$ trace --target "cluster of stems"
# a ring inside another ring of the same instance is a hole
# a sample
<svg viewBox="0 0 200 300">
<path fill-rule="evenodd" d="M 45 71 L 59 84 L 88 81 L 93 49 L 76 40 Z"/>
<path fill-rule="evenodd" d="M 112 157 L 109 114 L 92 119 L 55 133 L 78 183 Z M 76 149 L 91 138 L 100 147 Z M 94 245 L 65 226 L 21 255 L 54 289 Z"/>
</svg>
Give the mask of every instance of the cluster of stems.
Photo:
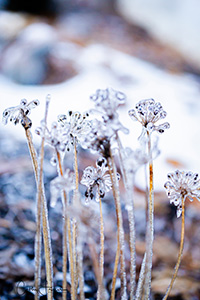
<svg viewBox="0 0 200 300">
<path fill-rule="evenodd" d="M 125 189 L 124 202 L 127 211 L 129 226 L 129 232 L 130 266 L 127 265 L 125 257 L 125 239 L 123 222 L 122 207 L 116 164 L 110 145 L 110 140 L 106 145 L 106 151 L 101 153 L 106 161 L 111 183 L 114 202 L 115 206 L 117 231 L 116 240 L 116 250 L 110 294 L 106 291 L 104 279 L 104 243 L 105 239 L 104 228 L 104 222 L 102 204 L 102 193 L 98 180 L 104 180 L 100 177 L 93 184 L 97 184 L 97 191 L 99 206 L 99 254 L 96 250 L 90 229 L 88 228 L 88 237 L 87 241 L 90 252 L 97 283 L 97 300 L 112 300 L 116 299 L 116 281 L 119 274 L 121 285 L 121 299 L 125 300 L 129 299 L 134 300 L 149 300 L 151 291 L 151 278 L 153 251 L 154 229 L 154 189 L 153 166 L 151 133 L 147 129 L 146 133 L 147 137 L 146 142 L 148 161 L 148 174 L 146 216 L 146 247 L 137 283 L 136 280 L 136 236 L 135 219 L 134 196 L 134 181 L 135 175 L 130 177 L 124 162 L 124 150 L 117 131 L 115 133 L 115 140 L 118 146 L 118 152 L 119 164 Z M 79 174 L 77 150 L 77 139 L 75 136 L 72 143 L 73 147 L 73 165 L 75 177 L 75 185 L 70 202 L 69 193 L 64 188 L 60 191 L 62 196 L 63 212 L 62 263 L 63 280 L 62 287 L 62 299 L 67 300 L 67 292 L 69 292 L 72 300 L 80 299 L 85 300 L 84 285 L 84 270 L 83 247 L 84 240 L 80 229 L 82 225 L 80 219 L 70 215 L 70 207 L 76 208 L 80 207 L 79 182 Z M 37 204 L 36 225 L 35 248 L 35 300 L 40 298 L 39 292 L 40 288 L 41 272 L 42 236 L 43 236 L 47 286 L 47 294 L 48 300 L 53 300 L 53 270 L 52 253 L 47 204 L 43 181 L 43 171 L 45 135 L 49 102 L 47 97 L 42 137 L 39 156 L 38 157 L 32 140 L 30 120 L 24 113 L 22 124 L 24 128 L 33 165 L 37 189 Z M 184 242 L 185 200 L 182 196 L 182 224 L 180 248 L 177 261 L 171 282 L 162 300 L 167 300 L 177 275 L 181 260 Z M 58 177 L 64 178 L 64 173 L 63 158 L 57 148 L 55 148 Z M 68 261 L 71 280 L 71 285 L 67 281 L 67 269 Z M 127 282 L 127 270 L 129 270 L 129 282 Z"/>
</svg>

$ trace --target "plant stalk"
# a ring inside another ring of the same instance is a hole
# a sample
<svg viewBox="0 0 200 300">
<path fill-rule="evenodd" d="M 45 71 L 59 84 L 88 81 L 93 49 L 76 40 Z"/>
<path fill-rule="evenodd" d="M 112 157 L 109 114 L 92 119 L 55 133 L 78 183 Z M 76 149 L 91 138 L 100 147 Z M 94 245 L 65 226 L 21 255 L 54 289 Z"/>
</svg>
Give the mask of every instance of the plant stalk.
<svg viewBox="0 0 200 300">
<path fill-rule="evenodd" d="M 152 159 L 151 142 L 151 137 L 149 132 L 147 130 L 148 144 L 149 164 L 149 193 L 148 214 L 147 226 L 146 239 L 146 267 L 145 274 L 144 299 L 147 300 L 149 299 L 151 286 L 151 275 L 152 265 L 153 249 L 154 229 L 154 197 L 153 176 L 153 163 Z"/>
<path fill-rule="evenodd" d="M 51 241 L 50 234 L 48 218 L 48 213 L 46 199 L 44 191 L 44 189 L 42 189 L 42 218 L 43 238 L 44 242 L 45 260 L 46 269 L 47 285 L 47 292 L 48 300 L 53 300 L 53 273 L 52 254 Z M 32 137 L 31 133 L 29 128 L 24 127 L 30 154 L 32 160 L 34 172 L 35 174 L 36 184 L 38 181 L 39 176 L 38 171 L 38 162 L 36 152 L 33 144 Z"/>
<path fill-rule="evenodd" d="M 45 127 L 44 130 L 41 144 L 40 155 L 40 160 L 38 174 L 39 176 L 37 186 L 37 191 L 38 189 L 37 196 L 37 205 L 36 226 L 35 247 L 35 289 L 36 291 L 35 296 L 35 300 L 38 300 L 40 297 L 39 293 L 41 278 L 41 251 L 42 241 L 41 236 L 42 224 L 41 220 L 42 214 L 42 205 L 43 185 L 43 169 L 44 153 L 45 133 Z M 47 117 L 48 111 L 49 101 L 46 102 L 45 117 L 44 122 L 46 127 Z"/>
<path fill-rule="evenodd" d="M 178 271 L 181 261 L 183 251 L 184 241 L 185 223 L 185 207 L 184 198 L 182 195 L 182 217 L 181 234 L 181 238 L 179 252 L 177 262 L 174 271 L 174 273 L 169 286 L 164 297 L 163 296 L 163 300 L 167 300 L 168 297 L 173 286 L 175 280 L 177 276 Z"/>
<path fill-rule="evenodd" d="M 124 235 L 123 224 L 121 207 L 119 193 L 119 188 L 117 180 L 116 170 L 114 162 L 111 151 L 110 152 L 110 159 L 108 159 L 109 174 L 110 174 L 112 185 L 113 195 L 115 202 L 117 221 L 117 226 L 118 230 L 117 237 L 117 242 L 119 246 L 120 250 L 120 268 L 121 288 L 122 294 L 121 299 L 123 300 L 127 299 L 126 284 L 126 272 L 125 267 L 124 246 Z M 117 263 L 118 249 L 116 255 L 115 263 Z M 112 289 L 115 288 L 114 283 L 113 281 L 112 285 Z M 113 273 L 113 278 L 117 275 Z M 113 270 L 116 271 L 115 269 L 116 265 Z"/>
<path fill-rule="evenodd" d="M 70 220 L 67 216 L 67 195 L 65 191 L 63 191 L 64 205 L 63 210 L 64 208 L 64 225 L 63 230 L 64 228 L 63 235 L 63 284 L 63 300 L 66 300 L 66 296 L 67 283 L 66 279 L 67 273 L 67 236 L 68 234 L 69 248 L 69 261 L 70 265 L 71 285 L 71 296 L 72 300 L 76 300 L 75 291 L 74 269 L 73 258 L 73 249 L 71 237 L 71 227 Z M 64 176 L 63 171 L 60 153 L 56 150 L 58 165 L 60 176 Z"/>
</svg>

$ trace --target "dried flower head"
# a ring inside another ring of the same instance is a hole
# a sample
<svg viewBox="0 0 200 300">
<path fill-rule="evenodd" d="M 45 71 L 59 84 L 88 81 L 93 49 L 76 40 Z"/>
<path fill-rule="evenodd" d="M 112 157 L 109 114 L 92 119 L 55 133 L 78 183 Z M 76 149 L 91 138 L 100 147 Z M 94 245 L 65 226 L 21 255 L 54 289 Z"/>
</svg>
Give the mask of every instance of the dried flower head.
<svg viewBox="0 0 200 300">
<path fill-rule="evenodd" d="M 138 121 L 142 124 L 143 128 L 143 131 L 141 137 L 143 137 L 147 131 L 150 135 L 153 131 L 158 131 L 156 132 L 162 133 L 167 129 L 170 127 L 170 123 L 166 122 L 160 125 L 156 126 L 155 123 L 160 120 L 165 118 L 167 114 L 165 110 L 164 112 L 162 105 L 158 102 L 154 102 L 156 101 L 153 99 L 145 99 L 147 100 L 142 100 L 136 104 L 135 109 L 133 109 L 129 110 L 129 115 L 134 121 Z"/>
<path fill-rule="evenodd" d="M 196 197 L 200 202 L 200 180 L 198 175 L 199 174 L 190 172 L 181 171 L 177 171 L 170 173 L 167 175 L 169 180 L 165 183 L 164 187 L 166 188 L 168 197 L 170 198 L 170 203 L 173 203 L 176 207 L 177 205 L 177 217 L 180 217 L 182 212 L 182 197 L 184 200 L 188 197 L 190 201 L 194 201 L 192 197 Z"/>
<path fill-rule="evenodd" d="M 68 169 L 67 168 L 63 176 L 59 176 L 52 180 L 51 183 L 50 187 L 51 197 L 51 206 L 54 207 L 56 203 L 56 202 L 63 191 L 67 192 L 68 193 L 75 188 L 75 176 L 73 172 L 72 172 Z"/>
<path fill-rule="evenodd" d="M 103 121 L 109 129 L 111 128 L 116 132 L 120 130 L 126 134 L 130 131 L 122 125 L 119 120 L 119 116 L 117 112 L 118 107 L 123 104 L 125 103 L 126 98 L 125 94 L 119 91 L 116 91 L 110 88 L 108 88 L 104 90 L 102 89 L 98 89 L 95 94 L 90 97 L 93 102 L 94 102 L 95 106 L 96 109 L 90 111 L 100 113 L 103 119 Z"/>
<path fill-rule="evenodd" d="M 86 198 L 87 201 L 95 198 L 96 201 L 99 201 L 99 195 L 102 199 L 104 197 L 106 192 L 107 192 L 112 188 L 112 184 L 110 176 L 108 173 L 108 169 L 107 162 L 105 158 L 99 158 L 96 163 L 96 168 L 92 166 L 87 167 L 84 171 L 82 176 L 81 183 L 82 184 L 87 186 L 87 189 L 85 194 Z"/>
<path fill-rule="evenodd" d="M 73 145 L 75 139 L 77 142 L 81 142 L 85 136 L 89 133 L 91 125 L 89 120 L 87 119 L 89 115 L 88 111 L 82 114 L 80 112 L 76 111 L 77 112 L 69 111 L 67 116 L 63 114 L 58 116 L 58 121 L 68 134 L 68 138 L 69 144 Z"/>
<path fill-rule="evenodd" d="M 32 109 L 39 105 L 39 101 L 37 100 L 32 100 L 32 101 L 28 103 L 26 99 L 22 99 L 19 105 L 14 107 L 7 108 L 5 111 L 4 109 L 2 121 L 3 122 L 5 126 L 8 122 L 9 121 L 15 124 L 16 126 L 20 121 L 22 125 L 29 128 L 33 125 L 32 124 L 31 120 L 26 116 L 30 115 Z"/>
</svg>

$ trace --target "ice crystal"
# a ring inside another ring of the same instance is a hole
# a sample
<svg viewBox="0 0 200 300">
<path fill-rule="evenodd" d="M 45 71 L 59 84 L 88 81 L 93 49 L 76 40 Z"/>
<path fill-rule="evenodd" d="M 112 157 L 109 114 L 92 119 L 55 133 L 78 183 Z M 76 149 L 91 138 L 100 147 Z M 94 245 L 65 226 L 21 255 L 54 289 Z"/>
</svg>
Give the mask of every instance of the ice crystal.
<svg viewBox="0 0 200 300">
<path fill-rule="evenodd" d="M 126 134 L 130 131 L 122 125 L 119 120 L 119 116 L 117 112 L 118 107 L 123 104 L 125 103 L 126 98 L 125 94 L 119 91 L 115 91 L 114 89 L 108 88 L 104 90 L 102 89 L 98 89 L 95 94 L 90 97 L 93 102 L 94 102 L 95 106 L 96 109 L 90 111 L 100 113 L 103 119 L 103 121 L 109 131 L 110 128 L 116 132 L 120 130 Z"/>
<path fill-rule="evenodd" d="M 39 101 L 37 100 L 32 100 L 32 101 L 28 103 L 26 99 L 22 99 L 19 105 L 14 107 L 10 107 L 4 110 L 2 122 L 3 122 L 5 126 L 8 122 L 9 121 L 15 124 L 15 125 L 21 122 L 21 123 L 24 127 L 27 126 L 30 128 L 32 125 L 31 120 L 26 116 L 30 115 L 32 109 L 39 105 Z"/>
<path fill-rule="evenodd" d="M 187 198 L 191 201 L 193 201 L 193 197 L 197 198 L 200 202 L 200 180 L 198 175 L 199 174 L 190 172 L 182 171 L 177 170 L 177 171 L 168 174 L 168 179 L 170 180 L 166 182 L 164 186 L 166 188 L 168 197 L 170 198 L 170 203 L 173 203 L 176 207 L 177 205 L 177 217 L 180 217 L 182 212 L 182 197 L 184 200 Z"/>
<path fill-rule="evenodd" d="M 73 146 L 75 139 L 77 142 L 81 142 L 88 133 L 89 133 L 91 125 L 89 120 L 86 118 L 90 115 L 89 114 L 88 112 L 81 114 L 80 112 L 76 111 L 77 112 L 69 111 L 67 116 L 63 114 L 58 116 L 58 121 L 68 134 L 68 138 L 69 144 Z"/>
<path fill-rule="evenodd" d="M 129 115 L 134 121 L 138 121 L 142 124 L 143 128 L 143 130 L 141 136 L 142 137 L 144 136 L 146 132 L 150 133 L 150 134 L 154 131 L 156 131 L 160 133 L 162 133 L 167 129 L 170 127 L 170 123 L 166 122 L 157 126 L 154 124 L 158 121 L 165 118 L 167 114 L 166 111 L 164 111 L 162 106 L 161 103 L 157 102 L 156 103 L 154 99 L 145 99 L 147 100 L 142 100 L 137 103 L 134 109 L 129 110 Z"/>
<path fill-rule="evenodd" d="M 104 197 L 106 192 L 107 192 L 112 188 L 112 184 L 110 176 L 108 173 L 108 169 L 107 162 L 105 158 L 99 158 L 96 163 L 96 168 L 92 166 L 87 167 L 84 171 L 83 174 L 81 181 L 81 184 L 85 185 L 87 188 L 85 195 L 87 201 L 95 198 L 96 201 L 100 200 L 99 199 L 99 195 L 102 199 Z"/>
<path fill-rule="evenodd" d="M 67 168 L 63 176 L 59 176 L 52 180 L 51 183 L 50 187 L 51 195 L 51 206 L 55 206 L 57 200 L 61 194 L 62 191 L 69 192 L 75 188 L 75 176 L 73 172 L 72 172 L 68 169 Z"/>
</svg>

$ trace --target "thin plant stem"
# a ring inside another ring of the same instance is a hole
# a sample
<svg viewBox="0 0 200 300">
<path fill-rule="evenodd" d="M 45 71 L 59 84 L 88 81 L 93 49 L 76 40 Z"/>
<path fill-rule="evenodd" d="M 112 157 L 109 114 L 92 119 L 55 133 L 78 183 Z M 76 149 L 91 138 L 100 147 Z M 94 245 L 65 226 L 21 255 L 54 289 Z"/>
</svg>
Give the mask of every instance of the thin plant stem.
<svg viewBox="0 0 200 300">
<path fill-rule="evenodd" d="M 130 300 L 134 300 L 134 296 L 136 285 L 136 233 L 135 226 L 134 205 L 134 200 L 133 202 L 134 194 L 132 188 L 134 185 L 134 183 L 131 184 L 128 179 L 127 173 L 123 163 L 122 152 L 123 148 L 119 137 L 117 133 L 116 139 L 117 138 L 118 147 L 119 155 L 120 168 L 121 170 L 125 188 L 126 192 L 126 196 L 127 198 L 125 202 L 127 203 L 126 207 L 127 207 L 128 214 L 129 230 L 129 236 L 130 256 Z"/>
<path fill-rule="evenodd" d="M 112 282 L 111 295 L 110 300 L 115 300 L 115 288 L 117 276 L 118 264 L 119 264 L 120 250 L 120 244 L 119 233 L 117 233 L 117 247 L 115 259 L 113 274 Z"/>
<path fill-rule="evenodd" d="M 36 226 L 35 247 L 35 289 L 36 291 L 35 296 L 35 300 L 38 300 L 40 297 L 39 293 L 41 278 L 41 249 L 42 241 L 41 236 L 42 224 L 41 220 L 42 212 L 42 205 L 43 185 L 43 169 L 44 153 L 45 133 L 45 128 L 44 126 L 44 130 L 41 144 L 40 155 L 39 154 L 40 160 L 38 174 L 38 179 L 37 190 L 38 188 L 37 197 L 37 205 Z M 49 102 L 48 99 L 46 102 L 45 117 L 44 121 L 46 126 L 47 118 Z"/>
<path fill-rule="evenodd" d="M 181 238 L 179 252 L 177 262 L 174 271 L 174 273 L 169 286 L 165 295 L 163 298 L 163 300 L 167 300 L 167 299 L 169 295 L 175 280 L 177 276 L 178 271 L 181 261 L 183 251 L 184 241 L 185 223 L 185 211 L 184 198 L 182 195 L 182 217 L 181 234 Z"/>
<path fill-rule="evenodd" d="M 138 300 L 141 300 L 142 297 L 143 285 L 145 273 L 146 261 L 146 254 L 145 252 L 143 259 L 140 271 L 139 278 L 137 286 L 136 294 L 136 298 L 134 299 Z"/>
<path fill-rule="evenodd" d="M 53 298 L 53 273 L 52 254 L 51 241 L 50 234 L 47 205 L 46 199 L 44 191 L 44 187 L 43 189 L 42 196 L 42 218 L 43 238 L 44 242 L 45 262 L 46 268 L 47 286 L 48 286 L 47 290 L 47 294 L 48 300 L 52 300 Z M 32 161 L 34 171 L 36 180 L 36 184 L 38 181 L 38 175 L 39 177 L 38 170 L 38 164 L 36 152 L 33 144 L 32 137 L 31 133 L 29 129 L 24 127 L 30 154 Z"/>
<path fill-rule="evenodd" d="M 84 284 L 83 267 L 83 261 L 82 244 L 82 238 L 77 228 L 77 260 L 77 272 L 79 276 L 79 282 L 80 296 L 80 300 L 85 300 L 84 289 Z"/>
<path fill-rule="evenodd" d="M 73 240 L 74 261 L 75 283 L 76 287 L 77 290 L 78 285 L 78 281 L 81 283 L 83 279 L 83 273 L 81 275 L 78 271 L 77 273 L 77 269 L 82 270 L 82 273 L 83 271 L 82 262 L 80 266 L 76 265 L 81 262 L 80 261 L 81 258 L 79 257 L 80 258 L 77 257 L 79 253 L 82 258 L 82 254 L 79 252 L 82 251 L 82 246 L 79 247 L 79 251 L 77 251 L 77 245 L 76 236 L 77 238 L 78 225 L 75 218 L 73 218 L 72 232 Z M 75 178 L 75 182 L 74 201 L 73 205 L 77 206 L 76 205 L 76 204 L 79 200 L 78 194 L 79 192 L 79 180 L 78 167 L 77 148 L 77 141 L 75 137 L 74 140 L 74 166 Z M 82 284 L 79 284 L 79 288 L 81 296 L 82 295 L 84 295 L 83 285 Z"/>
<path fill-rule="evenodd" d="M 100 256 L 99 260 L 100 274 L 100 284 L 98 288 L 97 297 L 98 300 L 102 300 L 105 299 L 105 293 L 103 284 L 104 268 L 104 226 L 103 219 L 102 206 L 102 202 L 99 191 L 98 192 L 99 201 L 100 217 Z"/>
<path fill-rule="evenodd" d="M 122 294 L 121 299 L 123 300 L 127 299 L 126 286 L 126 272 L 125 267 L 124 246 L 124 235 L 123 224 L 121 207 L 119 193 L 119 188 L 117 180 L 116 170 L 113 157 L 111 151 L 110 152 L 110 157 L 108 160 L 109 173 L 111 178 L 112 185 L 113 195 L 115 202 L 116 213 L 117 219 L 117 224 L 118 232 L 117 237 L 118 235 L 117 243 L 119 244 L 120 250 L 120 267 L 121 287 Z M 115 275 L 117 274 L 113 274 L 113 278 Z M 118 255 L 116 252 L 116 256 Z M 116 263 L 116 258 L 115 261 Z"/>
<path fill-rule="evenodd" d="M 76 296 L 75 287 L 74 269 L 73 256 L 73 249 L 72 244 L 71 227 L 70 220 L 71 219 L 67 218 L 67 230 L 68 234 L 69 248 L 69 258 L 70 266 L 71 282 L 71 299 L 74 300 L 76 299 L 75 294 Z"/>
<path fill-rule="evenodd" d="M 147 227 L 146 236 L 146 263 L 145 278 L 145 282 L 144 291 L 145 289 L 144 298 L 146 300 L 150 299 L 149 298 L 151 286 L 151 273 L 152 265 L 153 249 L 154 229 L 154 197 L 153 176 L 153 163 L 152 159 L 151 142 L 151 137 L 149 132 L 147 132 L 148 141 L 148 145 L 149 165 L 149 192 L 148 213 Z"/>
<path fill-rule="evenodd" d="M 71 284 L 71 296 L 72 300 L 76 300 L 75 293 L 75 288 L 74 273 L 73 254 L 73 249 L 71 237 L 71 227 L 70 220 L 67 216 L 67 195 L 65 191 L 63 191 L 64 205 L 64 219 L 63 246 L 63 296 L 63 300 L 66 300 L 66 292 L 67 283 L 66 279 L 67 271 L 67 236 L 68 234 L 69 248 L 69 260 L 70 266 Z M 62 166 L 61 157 L 59 151 L 56 151 L 57 158 L 59 171 L 60 175 L 63 176 L 63 170 Z"/>
</svg>

